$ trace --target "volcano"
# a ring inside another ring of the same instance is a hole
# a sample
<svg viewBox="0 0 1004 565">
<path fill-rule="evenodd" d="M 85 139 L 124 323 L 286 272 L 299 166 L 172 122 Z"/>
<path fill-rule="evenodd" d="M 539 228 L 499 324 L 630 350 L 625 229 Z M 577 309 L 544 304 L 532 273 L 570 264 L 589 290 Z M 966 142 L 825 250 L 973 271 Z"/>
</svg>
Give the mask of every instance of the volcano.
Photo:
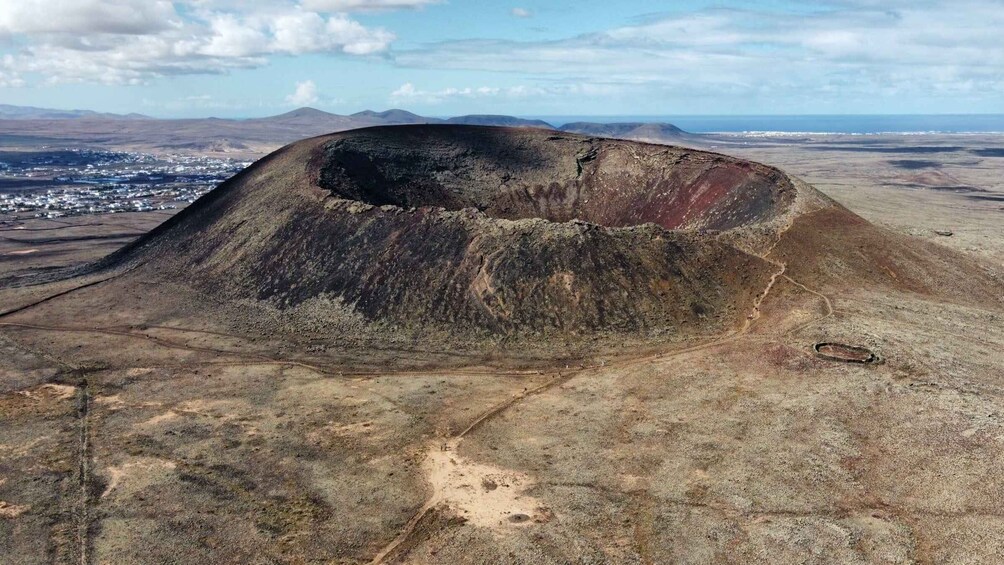
<svg viewBox="0 0 1004 565">
<path fill-rule="evenodd" d="M 526 128 L 421 125 L 369 128 L 309 139 L 289 146 L 259 161 L 111 259 L 115 263 L 141 262 L 163 273 L 177 273 L 186 283 L 223 300 L 246 299 L 330 321 L 363 320 L 368 326 L 477 336 L 600 333 L 658 335 L 715 331 L 740 325 L 777 267 L 760 257 L 806 200 L 823 202 L 823 198 L 777 169 L 712 153 Z"/>
<path fill-rule="evenodd" d="M 930 258 L 918 261 L 915 242 L 898 243 L 812 188 L 772 167 L 718 154 L 674 147 L 598 138 L 537 129 L 442 125 L 411 125 L 361 129 L 303 140 L 269 155 L 106 261 L 103 265 L 137 264 L 221 301 L 243 300 L 281 313 L 301 330 L 323 335 L 340 326 L 419 336 L 432 332 L 464 340 L 541 336 L 686 336 L 735 330 L 756 314 L 757 301 L 786 265 L 768 253 L 799 255 L 799 264 L 844 268 L 838 278 L 875 277 L 878 264 L 891 275 L 883 282 L 912 289 L 938 287 L 930 282 L 957 268 Z M 850 236 L 862 240 L 853 248 L 843 241 Z M 795 241 L 783 235 L 807 231 Z M 893 269 L 894 257 L 909 260 Z"/>
</svg>

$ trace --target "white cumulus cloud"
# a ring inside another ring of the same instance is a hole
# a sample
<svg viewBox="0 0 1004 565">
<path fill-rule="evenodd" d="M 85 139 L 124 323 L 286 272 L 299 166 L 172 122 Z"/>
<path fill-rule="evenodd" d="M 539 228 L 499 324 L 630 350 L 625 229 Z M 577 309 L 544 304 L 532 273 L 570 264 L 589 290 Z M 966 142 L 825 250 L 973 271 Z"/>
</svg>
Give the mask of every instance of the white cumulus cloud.
<svg viewBox="0 0 1004 565">
<path fill-rule="evenodd" d="M 311 10 L 293 0 L 274 2 L 215 0 L 191 0 L 174 2 L 143 0 L 0 0 L 0 38 L 12 39 L 20 48 L 2 68 L 5 83 L 13 77 L 36 72 L 48 83 L 73 82 L 96 82 L 114 84 L 140 84 L 159 77 L 186 74 L 211 74 L 266 65 L 271 57 L 317 53 L 365 56 L 387 52 L 395 37 L 391 31 L 364 25 L 343 13 L 332 13 L 337 2 Z M 387 0 L 355 3 L 391 7 Z"/>
<path fill-rule="evenodd" d="M 425 90 L 416 88 L 412 83 L 406 83 L 391 93 L 390 98 L 393 103 L 414 101 L 431 104 L 442 102 L 451 98 L 478 98 L 499 96 L 509 91 L 501 88 L 484 86 L 478 87 L 466 87 L 460 88 L 452 87 L 436 90 Z"/>
<path fill-rule="evenodd" d="M 519 18 L 529 18 L 533 16 L 533 13 L 529 10 L 525 8 L 519 7 L 514 7 L 510 12 L 512 16 Z"/>
<path fill-rule="evenodd" d="M 446 41 L 396 53 L 396 64 L 409 67 L 523 74 L 554 84 L 584 83 L 629 89 L 651 101 L 672 95 L 677 100 L 750 100 L 757 97 L 783 108 L 780 97 L 811 105 L 812 101 L 839 91 L 842 97 L 872 100 L 877 96 L 918 100 L 935 95 L 950 99 L 953 92 L 988 98 L 1004 89 L 1004 53 L 1000 38 L 1004 23 L 1001 0 L 886 0 L 834 0 L 824 9 L 789 12 L 736 3 L 739 7 L 715 7 L 647 16 L 638 23 L 562 38 L 523 40 L 470 39 Z"/>
<path fill-rule="evenodd" d="M 169 28 L 178 23 L 179 17 L 172 2 L 161 0 L 4 0 L 0 5 L 0 34 L 70 33 L 89 34 L 101 33 L 114 34 L 144 34 Z"/>
<path fill-rule="evenodd" d="M 13 63 L 13 59 L 9 54 L 0 58 L 0 87 L 19 87 L 25 84 L 23 80 L 16 72 L 10 69 Z"/>
<path fill-rule="evenodd" d="M 327 12 L 376 11 L 421 8 L 428 5 L 440 3 L 442 0 L 303 0 L 302 6 L 306 9 Z"/>
<path fill-rule="evenodd" d="M 520 99 L 532 97 L 547 97 L 589 94 L 593 95 L 608 94 L 612 92 L 613 88 L 583 84 L 566 84 L 542 86 L 519 85 L 506 87 L 481 86 L 477 87 L 450 87 L 439 89 L 424 89 L 416 88 L 411 82 L 402 85 L 391 93 L 389 98 L 392 103 L 407 103 L 436 104 L 459 99 Z"/>
<path fill-rule="evenodd" d="M 296 87 L 294 92 L 286 97 L 286 103 L 295 106 L 309 106 L 315 104 L 320 100 L 318 88 L 312 80 L 305 81 L 296 83 Z"/>
</svg>

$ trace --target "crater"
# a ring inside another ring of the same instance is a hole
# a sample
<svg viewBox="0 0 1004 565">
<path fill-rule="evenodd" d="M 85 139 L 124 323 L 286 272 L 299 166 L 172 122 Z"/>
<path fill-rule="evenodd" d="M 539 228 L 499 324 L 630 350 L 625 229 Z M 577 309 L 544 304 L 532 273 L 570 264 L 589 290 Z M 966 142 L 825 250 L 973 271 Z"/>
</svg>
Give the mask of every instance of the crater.
<svg viewBox="0 0 1004 565">
<path fill-rule="evenodd" d="M 334 196 L 373 205 L 409 208 L 435 207 L 454 211 L 473 208 L 492 218 L 512 220 L 538 218 L 553 222 L 581 221 L 607 227 L 625 227 L 651 223 L 670 230 L 696 228 L 725 230 L 771 218 L 786 207 L 793 192 L 790 180 L 781 172 L 770 167 L 717 154 L 680 148 L 566 135 L 515 135 L 501 128 L 419 126 L 401 129 L 392 140 L 381 129 L 367 130 L 328 143 L 318 164 L 318 184 Z"/>
</svg>

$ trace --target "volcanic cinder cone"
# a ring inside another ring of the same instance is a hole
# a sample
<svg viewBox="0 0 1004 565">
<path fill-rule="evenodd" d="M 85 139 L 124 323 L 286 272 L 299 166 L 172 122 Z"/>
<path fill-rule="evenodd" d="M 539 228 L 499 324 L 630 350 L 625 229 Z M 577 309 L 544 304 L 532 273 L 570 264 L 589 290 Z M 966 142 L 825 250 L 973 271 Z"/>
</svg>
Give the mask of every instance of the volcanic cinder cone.
<svg viewBox="0 0 1004 565">
<path fill-rule="evenodd" d="M 357 130 L 300 141 L 266 157 L 111 259 L 114 263 L 136 262 L 218 298 L 251 300 L 334 323 L 351 319 L 372 328 L 443 332 L 460 337 L 611 334 L 659 335 L 712 334 L 739 327 L 779 267 L 765 256 L 797 217 L 823 209 L 840 210 L 855 222 L 860 219 L 775 168 L 715 154 L 681 148 L 593 138 L 544 130 L 422 124 Z"/>
</svg>

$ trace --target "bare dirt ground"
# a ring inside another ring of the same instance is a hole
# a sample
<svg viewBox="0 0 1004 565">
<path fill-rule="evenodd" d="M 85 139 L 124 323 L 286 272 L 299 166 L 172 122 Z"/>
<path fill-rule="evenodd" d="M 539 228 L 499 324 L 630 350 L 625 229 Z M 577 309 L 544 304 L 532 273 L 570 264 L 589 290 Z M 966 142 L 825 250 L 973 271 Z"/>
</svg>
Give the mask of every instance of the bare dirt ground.
<svg viewBox="0 0 1004 565">
<path fill-rule="evenodd" d="M 124 214 L 25 224 L 29 230 L 69 230 L 77 241 L 39 241 L 44 231 L 1 233 L 23 241 L 0 240 L 0 519 L 0 561 L 15 563 L 300 563 L 998 563 L 1004 561 L 1004 355 L 1004 311 L 989 305 L 855 283 L 815 285 L 806 266 L 780 246 L 765 256 L 780 267 L 753 305 L 743 328 L 708 339 L 633 354 L 606 354 L 547 366 L 516 358 L 454 356 L 412 344 L 379 350 L 319 350 L 306 341 L 239 334 L 211 315 L 226 306 L 152 279 L 90 277 L 26 288 L 16 284 L 27 272 L 86 263 L 160 221 L 161 217 Z M 888 185 L 902 167 L 885 162 L 898 156 L 766 146 L 741 149 L 743 155 L 786 167 L 873 222 L 967 252 L 1004 271 L 999 202 L 967 198 L 968 193 Z M 1001 195 L 1000 157 L 985 157 L 973 172 L 949 162 L 958 156 L 926 155 L 964 183 Z M 850 364 L 822 359 L 812 349 L 820 341 L 860 345 L 880 355 L 881 364 Z M 122 239 L 85 239 L 94 234 L 123 233 Z"/>
<path fill-rule="evenodd" d="M 774 165 L 806 181 L 873 223 L 899 232 L 934 241 L 941 245 L 1004 263 L 1004 136 L 992 134 L 926 134 L 922 135 L 834 135 L 762 137 L 724 137 L 708 143 L 716 150 Z"/>
<path fill-rule="evenodd" d="M 0 224 L 0 280 L 11 280 L 43 271 L 79 266 L 95 261 L 145 233 L 171 216 L 179 210 L 91 215 L 51 219 L 36 219 L 11 221 Z"/>
</svg>

